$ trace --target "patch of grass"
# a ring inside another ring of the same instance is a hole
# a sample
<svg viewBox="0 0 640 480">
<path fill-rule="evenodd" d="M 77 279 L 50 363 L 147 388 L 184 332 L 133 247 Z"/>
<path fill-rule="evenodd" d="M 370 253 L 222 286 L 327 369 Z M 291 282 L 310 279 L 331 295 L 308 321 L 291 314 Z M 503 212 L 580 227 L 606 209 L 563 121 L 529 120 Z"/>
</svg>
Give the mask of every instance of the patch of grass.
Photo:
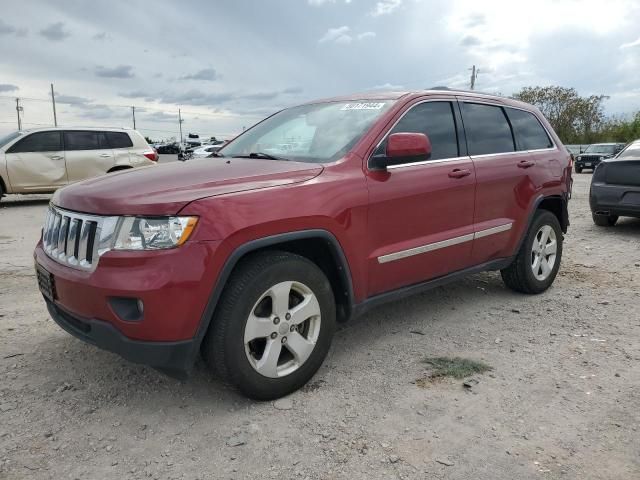
<svg viewBox="0 0 640 480">
<path fill-rule="evenodd" d="M 446 357 L 435 357 L 431 358 L 426 358 L 422 361 L 432 367 L 431 378 L 451 377 L 458 379 L 462 379 L 478 373 L 483 373 L 492 370 L 492 367 L 484 363 L 468 359 L 457 357 L 452 358 Z"/>
</svg>

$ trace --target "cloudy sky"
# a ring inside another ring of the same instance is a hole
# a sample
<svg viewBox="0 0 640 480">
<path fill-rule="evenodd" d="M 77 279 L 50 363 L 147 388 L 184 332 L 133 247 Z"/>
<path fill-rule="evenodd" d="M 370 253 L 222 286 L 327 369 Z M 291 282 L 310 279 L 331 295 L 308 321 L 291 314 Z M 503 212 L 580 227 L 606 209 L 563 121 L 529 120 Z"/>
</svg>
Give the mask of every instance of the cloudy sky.
<svg viewBox="0 0 640 480">
<path fill-rule="evenodd" d="M 55 84 L 59 124 L 131 126 L 131 104 L 136 106 L 137 129 L 155 138 L 175 136 L 178 132 L 177 109 L 184 111 L 184 131 L 196 131 L 202 134 L 232 135 L 277 109 L 315 98 L 376 89 L 420 89 L 438 85 L 468 87 L 471 64 L 481 68 L 476 89 L 509 95 L 525 86 L 555 84 L 575 88 L 582 94 L 609 94 L 606 106 L 609 114 L 627 114 L 640 109 L 640 2 L 636 0 L 530 0 L 526 1 L 404 0 L 254 0 L 173 2 L 166 0 L 90 1 L 73 0 L 13 2 L 5 4 L 0 17 L 0 133 L 16 128 L 15 97 L 21 97 L 25 126 L 51 123 L 50 82 Z"/>
</svg>

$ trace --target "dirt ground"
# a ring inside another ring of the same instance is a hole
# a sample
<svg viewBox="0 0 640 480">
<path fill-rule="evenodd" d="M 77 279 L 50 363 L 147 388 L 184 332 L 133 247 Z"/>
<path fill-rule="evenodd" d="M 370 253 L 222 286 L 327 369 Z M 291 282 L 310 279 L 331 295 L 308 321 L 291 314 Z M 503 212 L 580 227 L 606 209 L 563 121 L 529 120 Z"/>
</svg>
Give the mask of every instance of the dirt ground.
<svg viewBox="0 0 640 480">
<path fill-rule="evenodd" d="M 6 197 L 0 204 L 0 479 L 125 479 L 240 479 L 244 478 L 357 479 L 636 479 L 640 478 L 640 220 L 622 219 L 616 228 L 604 229 L 592 225 L 587 199 L 590 174 L 577 175 L 570 208 L 572 225 L 566 239 L 561 271 L 552 289 L 540 296 L 524 296 L 505 289 L 498 273 L 480 274 L 404 301 L 384 306 L 345 326 L 336 335 L 330 355 L 312 382 L 283 401 L 262 403 L 250 401 L 211 378 L 201 362 L 190 379 L 183 383 L 85 344 L 62 331 L 48 317 L 34 278 L 32 251 L 38 237 L 48 199 Z M 425 357 L 445 355 L 481 360 L 494 369 L 476 377 L 478 384 L 467 390 L 459 379 L 425 383 Z"/>
</svg>

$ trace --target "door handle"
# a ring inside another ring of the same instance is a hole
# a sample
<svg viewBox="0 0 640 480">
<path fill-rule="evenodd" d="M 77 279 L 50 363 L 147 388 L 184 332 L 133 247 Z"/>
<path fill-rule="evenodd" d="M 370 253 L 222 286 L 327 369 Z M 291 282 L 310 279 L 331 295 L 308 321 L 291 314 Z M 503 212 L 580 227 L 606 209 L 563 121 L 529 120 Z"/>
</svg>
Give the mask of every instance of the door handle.
<svg viewBox="0 0 640 480">
<path fill-rule="evenodd" d="M 447 174 L 451 178 L 455 178 L 457 179 L 465 177 L 470 175 L 471 171 L 467 169 L 454 169 Z"/>
<path fill-rule="evenodd" d="M 527 168 L 531 167 L 535 165 L 535 162 L 527 160 L 523 160 L 519 162 L 517 166 L 520 168 Z"/>
<path fill-rule="evenodd" d="M 63 156 L 56 155 L 52 155 L 50 158 L 53 160 L 60 160 L 64 158 Z"/>
<path fill-rule="evenodd" d="M 112 156 L 111 154 L 103 153 L 99 155 L 99 156 L 103 158 L 107 158 Z"/>
</svg>

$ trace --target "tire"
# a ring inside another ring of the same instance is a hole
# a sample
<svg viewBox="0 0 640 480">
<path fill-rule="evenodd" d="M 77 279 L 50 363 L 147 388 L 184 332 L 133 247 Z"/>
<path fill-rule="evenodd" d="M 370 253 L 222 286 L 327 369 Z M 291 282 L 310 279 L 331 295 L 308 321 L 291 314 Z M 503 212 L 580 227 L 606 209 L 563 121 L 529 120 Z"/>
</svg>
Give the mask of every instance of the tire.
<svg viewBox="0 0 640 480">
<path fill-rule="evenodd" d="M 542 293 L 550 287 L 556 276 L 561 262 L 563 243 L 563 235 L 559 221 L 554 214 L 546 210 L 537 210 L 532 222 L 520 249 L 511 265 L 501 271 L 503 281 L 512 290 L 523 293 L 532 294 Z M 551 254 L 552 248 L 553 239 L 555 243 L 555 253 Z M 545 241 L 545 248 L 541 248 L 540 241 Z M 545 240 L 544 232 L 548 232 Z"/>
<path fill-rule="evenodd" d="M 619 217 L 616 215 L 600 215 L 592 212 L 592 218 L 595 225 L 603 227 L 610 227 L 615 225 Z"/>
<path fill-rule="evenodd" d="M 331 284 L 318 266 L 304 257 L 286 252 L 269 251 L 251 255 L 241 261 L 232 274 L 223 292 L 202 347 L 203 357 L 211 370 L 224 381 L 232 384 L 248 397 L 258 400 L 270 400 L 284 396 L 302 387 L 316 372 L 322 364 L 329 350 L 336 323 L 336 307 Z M 295 308 L 306 304 L 305 312 L 315 313 L 299 323 L 307 314 Z M 286 292 L 287 305 L 281 302 L 278 308 L 276 299 L 285 298 L 282 292 Z M 245 341 L 257 333 L 260 335 L 253 340 Z M 275 363 L 268 361 L 275 358 Z"/>
<path fill-rule="evenodd" d="M 575 172 L 579 174 L 582 173 L 583 169 L 583 168 L 576 165 L 575 168 Z"/>
<path fill-rule="evenodd" d="M 1 180 L 0 183 L 0 201 L 1 201 L 5 193 L 3 189 L 3 185 Z"/>
</svg>

